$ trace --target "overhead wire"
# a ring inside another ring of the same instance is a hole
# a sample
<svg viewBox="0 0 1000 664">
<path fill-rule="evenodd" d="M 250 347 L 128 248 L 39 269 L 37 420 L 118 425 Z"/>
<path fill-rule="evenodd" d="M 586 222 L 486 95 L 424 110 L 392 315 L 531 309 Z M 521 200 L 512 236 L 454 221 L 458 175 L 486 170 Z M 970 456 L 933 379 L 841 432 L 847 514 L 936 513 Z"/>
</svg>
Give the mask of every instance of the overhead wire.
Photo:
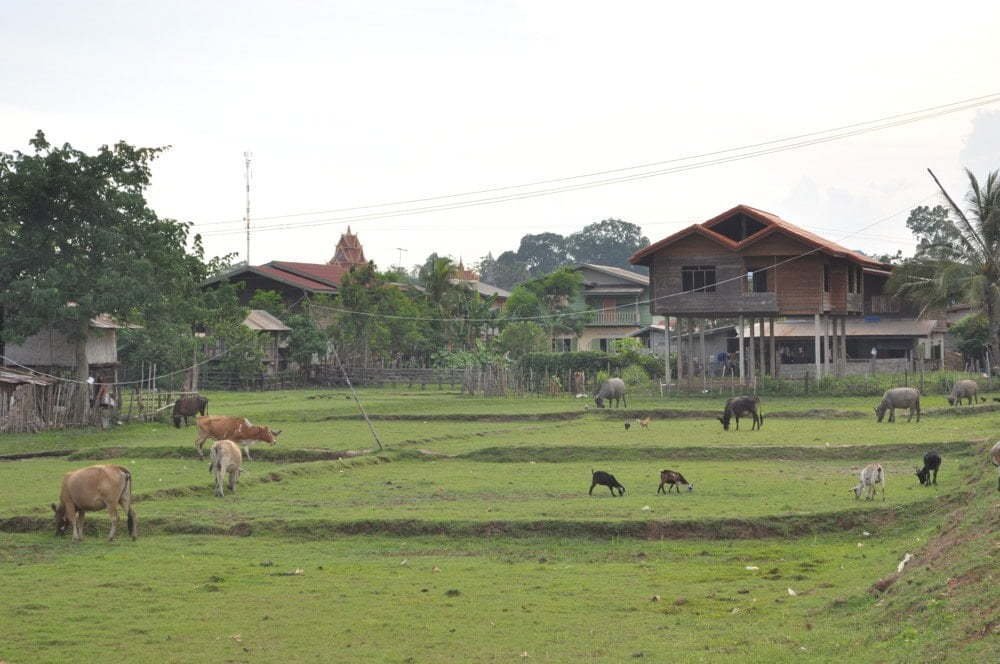
<svg viewBox="0 0 1000 664">
<path fill-rule="evenodd" d="M 256 217 L 256 221 L 323 215 L 406 205 L 508 191 L 597 177 L 662 166 L 668 164 L 699 160 L 735 152 L 741 152 L 821 137 L 827 134 L 834 134 L 816 141 L 818 143 L 907 124 L 985 105 L 1000 102 L 1000 91 L 988 94 L 883 117 L 795 135 L 702 153 L 567 176 L 539 180 L 518 184 L 483 188 L 447 194 L 421 197 L 388 202 L 305 212 L 300 212 Z M 201 226 L 243 223 L 244 218 L 196 223 Z M 781 149 L 792 149 L 816 143 L 806 141 Z M 618 182 L 618 178 L 591 184 L 595 186 Z M 663 174 L 655 171 L 651 176 Z M 358 219 L 367 218 L 362 214 Z"/>
</svg>

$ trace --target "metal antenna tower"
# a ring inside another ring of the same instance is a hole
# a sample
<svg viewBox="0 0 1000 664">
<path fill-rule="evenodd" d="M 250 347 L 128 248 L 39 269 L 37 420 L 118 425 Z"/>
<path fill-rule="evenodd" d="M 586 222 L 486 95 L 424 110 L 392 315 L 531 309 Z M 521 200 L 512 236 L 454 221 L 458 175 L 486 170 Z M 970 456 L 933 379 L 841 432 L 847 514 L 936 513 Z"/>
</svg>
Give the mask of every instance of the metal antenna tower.
<svg viewBox="0 0 1000 664">
<path fill-rule="evenodd" d="M 245 257 L 247 266 L 250 266 L 250 166 L 252 157 L 252 153 L 248 152 L 243 153 L 245 165 L 246 204 L 245 227 L 246 225 L 246 252 Z"/>
</svg>

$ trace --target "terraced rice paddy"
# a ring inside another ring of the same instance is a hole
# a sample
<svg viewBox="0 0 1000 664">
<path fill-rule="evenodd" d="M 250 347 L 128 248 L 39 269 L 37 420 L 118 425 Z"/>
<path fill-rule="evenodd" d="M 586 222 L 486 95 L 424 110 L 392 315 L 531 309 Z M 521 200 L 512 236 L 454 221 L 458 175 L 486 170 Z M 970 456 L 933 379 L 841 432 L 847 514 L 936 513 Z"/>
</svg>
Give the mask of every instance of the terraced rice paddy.
<svg viewBox="0 0 1000 664">
<path fill-rule="evenodd" d="M 765 429 L 725 433 L 712 416 L 720 398 L 637 399 L 628 411 L 596 411 L 573 399 L 483 400 L 432 390 L 410 392 L 374 390 L 361 394 L 385 449 L 379 449 L 343 391 L 210 395 L 209 413 L 242 415 L 284 431 L 274 448 L 255 447 L 235 495 L 215 499 L 207 466 L 193 451 L 194 430 L 149 423 L 96 431 L 0 437 L 0 454 L 29 457 L 0 462 L 0 573 L 0 660 L 11 663 L 80 660 L 102 651 L 108 661 L 376 661 L 403 662 L 531 661 L 676 661 L 679 651 L 687 661 L 826 661 L 863 648 L 874 661 L 988 661 L 996 658 L 996 478 L 984 464 L 984 450 L 997 434 L 1000 413 L 988 405 L 957 415 L 943 404 L 927 404 L 923 422 L 878 425 L 871 414 L 871 399 L 764 400 Z M 141 539 L 106 543 L 107 516 L 89 514 L 87 540 L 78 544 L 52 537 L 50 504 L 65 471 L 98 462 L 123 464 L 133 472 Z M 878 460 L 887 468 L 887 500 L 856 501 L 850 491 L 861 465 Z M 920 487 L 912 473 L 924 451 L 934 448 L 945 458 L 937 488 Z M 678 469 L 695 485 L 692 492 L 657 496 L 658 471 Z M 589 495 L 591 469 L 611 471 L 628 490 L 620 499 L 599 486 Z M 639 413 L 653 417 L 649 429 L 622 424 Z M 900 576 L 893 575 L 905 552 L 917 556 Z"/>
</svg>

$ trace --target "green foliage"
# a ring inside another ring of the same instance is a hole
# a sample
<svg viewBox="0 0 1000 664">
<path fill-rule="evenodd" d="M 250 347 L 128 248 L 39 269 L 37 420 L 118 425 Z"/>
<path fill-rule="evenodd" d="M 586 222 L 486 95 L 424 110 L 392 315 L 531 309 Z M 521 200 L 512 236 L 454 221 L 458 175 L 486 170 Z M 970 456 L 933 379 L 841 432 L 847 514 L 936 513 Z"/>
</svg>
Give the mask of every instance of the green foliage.
<svg viewBox="0 0 1000 664">
<path fill-rule="evenodd" d="M 560 374 L 565 372 L 584 371 L 589 377 L 599 371 L 609 372 L 613 375 L 621 375 L 621 370 L 630 365 L 639 365 L 649 376 L 658 377 L 663 375 L 663 368 L 661 360 L 654 356 L 637 352 L 607 353 L 599 351 L 579 351 L 575 352 L 560 352 L 530 353 L 519 360 L 522 367 L 540 374 L 546 372 Z"/>
<path fill-rule="evenodd" d="M 963 211 L 947 196 L 949 207 L 919 207 L 913 210 L 907 223 L 917 239 L 917 254 L 896 267 L 886 287 L 888 291 L 924 306 L 944 306 L 961 300 L 974 305 L 988 320 L 990 341 L 995 353 L 1000 350 L 1000 171 L 988 172 L 983 184 L 968 170 L 969 191 L 966 196 L 967 209 Z"/>
<path fill-rule="evenodd" d="M 502 355 L 495 350 L 488 347 L 480 341 L 470 350 L 438 351 L 431 356 L 432 366 L 446 368 L 460 368 L 503 364 L 507 363 Z"/>
<path fill-rule="evenodd" d="M 610 373 L 604 370 L 599 370 L 595 375 L 594 379 L 594 383 L 595 387 L 603 384 L 607 380 L 611 377 Z"/>
<path fill-rule="evenodd" d="M 612 344 L 613 352 L 617 353 L 632 352 L 636 353 L 640 352 L 643 348 L 642 342 L 638 339 L 634 337 L 624 337 L 620 338 L 614 339 Z"/>
<path fill-rule="evenodd" d="M 949 331 L 957 338 L 957 348 L 968 358 L 982 358 L 989 341 L 989 321 L 983 314 L 971 314 L 964 317 L 952 325 Z"/>
<path fill-rule="evenodd" d="M 591 263 L 616 267 L 634 271 L 645 270 L 630 264 L 628 260 L 631 255 L 649 244 L 648 238 L 644 237 L 639 226 L 619 219 L 610 218 L 586 226 L 580 231 L 571 235 L 567 239 L 568 250 L 575 263 Z"/>
<path fill-rule="evenodd" d="M 626 384 L 633 387 L 649 383 L 649 375 L 643 367 L 637 364 L 631 364 L 622 369 L 621 373 L 621 377 Z"/>
<path fill-rule="evenodd" d="M 270 290 L 256 290 L 250 299 L 248 305 L 250 309 L 266 311 L 272 315 L 287 323 L 284 319 L 288 312 L 281 296 L 278 292 Z"/>
<path fill-rule="evenodd" d="M 319 329 L 312 318 L 303 314 L 287 314 L 284 319 L 287 326 L 291 328 L 289 335 L 289 356 L 292 361 L 304 368 L 312 365 L 314 355 L 321 360 L 326 357 L 328 340 L 326 335 Z"/>
<path fill-rule="evenodd" d="M 353 268 L 342 280 L 338 293 L 337 312 L 330 317 L 328 333 L 338 348 L 342 361 L 357 364 L 363 364 L 376 359 L 391 361 L 398 355 L 415 356 L 428 356 L 434 347 L 431 325 L 425 319 L 434 314 L 419 301 L 412 298 L 387 276 L 378 273 L 374 264 L 370 262 L 364 266 Z"/>
<path fill-rule="evenodd" d="M 546 351 L 549 347 L 549 337 L 545 329 L 532 321 L 519 321 L 507 325 L 500 335 L 498 343 L 501 352 L 516 360 L 521 358 L 530 353 Z"/>
</svg>

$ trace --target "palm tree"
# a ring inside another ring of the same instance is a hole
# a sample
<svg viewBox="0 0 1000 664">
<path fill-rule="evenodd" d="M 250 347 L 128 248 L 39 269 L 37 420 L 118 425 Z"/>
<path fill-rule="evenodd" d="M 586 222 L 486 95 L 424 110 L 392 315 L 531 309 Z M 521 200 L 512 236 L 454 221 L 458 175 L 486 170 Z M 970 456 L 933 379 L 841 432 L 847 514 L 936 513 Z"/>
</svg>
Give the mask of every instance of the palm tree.
<svg viewBox="0 0 1000 664">
<path fill-rule="evenodd" d="M 961 300 L 972 305 L 988 320 L 992 361 L 996 361 L 1000 343 L 1000 171 L 990 171 L 982 185 L 971 171 L 966 170 L 969 181 L 965 212 L 957 205 L 932 172 L 928 170 L 947 201 L 949 207 L 919 208 L 913 211 L 907 223 L 919 238 L 916 255 L 897 266 L 887 285 L 888 291 L 925 306 L 942 306 Z"/>
</svg>

